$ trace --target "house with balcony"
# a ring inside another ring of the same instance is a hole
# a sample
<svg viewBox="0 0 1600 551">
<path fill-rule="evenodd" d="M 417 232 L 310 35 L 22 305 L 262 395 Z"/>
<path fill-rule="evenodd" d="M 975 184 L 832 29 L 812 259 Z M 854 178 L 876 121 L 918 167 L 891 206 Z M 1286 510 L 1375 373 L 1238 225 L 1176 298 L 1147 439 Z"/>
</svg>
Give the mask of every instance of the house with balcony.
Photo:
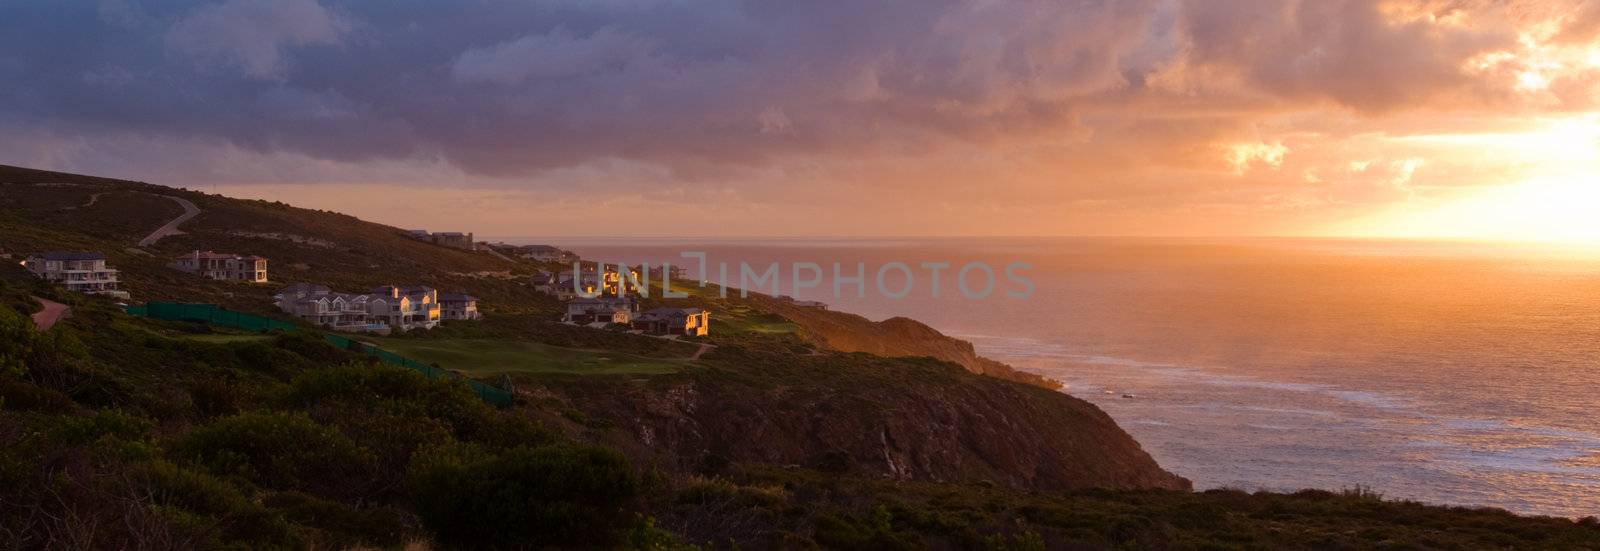
<svg viewBox="0 0 1600 551">
<path fill-rule="evenodd" d="M 65 287 L 69 290 L 87 294 L 112 296 L 125 299 L 130 295 L 119 287 L 118 270 L 107 266 L 105 257 L 102 253 L 92 252 L 53 251 L 30 254 L 22 264 L 29 272 L 42 279 Z"/>
<path fill-rule="evenodd" d="M 709 334 L 709 312 L 699 308 L 656 308 L 644 312 L 635 317 L 632 323 L 634 329 L 654 334 L 693 336 L 704 336 Z"/>
<path fill-rule="evenodd" d="M 371 309 L 371 314 L 389 325 L 405 330 L 416 328 L 430 329 L 438 325 L 442 316 L 438 290 L 424 286 L 403 286 L 387 285 L 374 288 L 369 295 L 382 299 L 389 308 L 388 313 Z"/>
<path fill-rule="evenodd" d="M 279 292 L 275 297 L 277 305 L 282 311 L 321 326 L 343 331 L 384 333 L 436 327 L 445 314 L 440 294 L 436 289 L 423 286 L 403 286 L 387 285 L 374 288 L 371 292 L 358 294 L 337 293 L 322 285 L 301 283 L 293 285 Z M 455 308 L 464 319 L 474 319 L 478 316 L 475 298 L 457 295 L 470 299 L 467 303 L 457 302 Z"/>
<path fill-rule="evenodd" d="M 255 283 L 268 283 L 267 268 L 267 259 L 259 256 L 224 253 L 197 250 L 176 258 L 170 267 L 178 270 L 196 274 L 215 280 L 228 281 L 241 281 Z"/>
</svg>

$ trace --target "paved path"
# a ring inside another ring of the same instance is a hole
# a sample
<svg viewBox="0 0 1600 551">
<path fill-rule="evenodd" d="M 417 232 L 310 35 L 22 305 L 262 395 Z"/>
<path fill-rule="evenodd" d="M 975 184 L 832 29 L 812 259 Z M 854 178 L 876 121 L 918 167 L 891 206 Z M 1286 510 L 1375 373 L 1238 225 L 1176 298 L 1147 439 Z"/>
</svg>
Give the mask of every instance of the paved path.
<svg viewBox="0 0 1600 551">
<path fill-rule="evenodd" d="M 484 248 L 483 250 L 487 251 L 488 253 L 501 259 L 508 262 L 514 263 L 518 262 L 516 260 L 497 251 L 491 248 Z"/>
<path fill-rule="evenodd" d="M 42 305 L 42 310 L 33 314 L 32 317 L 33 322 L 40 331 L 48 330 L 60 320 L 71 315 L 71 309 L 66 305 L 38 297 L 32 297 Z"/>
<path fill-rule="evenodd" d="M 178 229 L 181 224 L 197 216 L 201 211 L 193 202 L 183 198 L 172 196 L 162 196 L 173 200 L 183 207 L 185 212 L 153 232 L 138 243 L 140 247 L 152 245 L 164 237 L 183 233 Z"/>
<path fill-rule="evenodd" d="M 97 203 L 100 198 L 109 192 L 99 192 L 92 194 L 87 202 L 81 205 L 64 207 L 63 210 L 71 210 L 90 207 Z"/>
<path fill-rule="evenodd" d="M 689 359 L 692 361 L 698 360 L 703 355 L 715 347 L 715 345 L 700 343 L 698 349 Z"/>
</svg>

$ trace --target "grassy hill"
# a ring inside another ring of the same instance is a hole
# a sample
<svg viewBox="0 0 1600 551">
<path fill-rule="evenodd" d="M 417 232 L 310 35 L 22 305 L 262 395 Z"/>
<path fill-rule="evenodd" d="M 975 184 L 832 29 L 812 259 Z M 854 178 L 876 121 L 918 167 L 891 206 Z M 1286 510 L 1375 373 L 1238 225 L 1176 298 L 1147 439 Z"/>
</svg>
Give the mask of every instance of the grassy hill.
<svg viewBox="0 0 1600 551">
<path fill-rule="evenodd" d="M 344 214 L 291 207 L 282 203 L 237 199 L 144 183 L 0 166 L 0 249 L 15 255 L 45 250 L 88 250 L 106 253 L 110 264 L 123 271 L 124 286 L 138 301 L 169 300 L 216 303 L 241 311 L 274 314 L 270 296 L 285 285 L 300 282 L 321 283 L 345 292 L 363 292 L 372 287 L 387 284 L 426 284 L 446 291 L 469 292 L 483 299 L 484 310 L 509 313 L 554 313 L 558 307 L 555 301 L 532 291 L 523 280 L 542 266 L 526 262 L 508 262 L 485 252 L 470 252 L 421 242 L 405 236 L 401 229 L 363 221 Z M 166 268 L 174 257 L 199 249 L 269 257 L 270 284 L 258 285 L 212 281 Z M 181 226 L 182 235 L 169 236 L 149 247 L 136 247 L 139 240 L 183 211 L 169 196 L 191 200 L 202 212 Z M 19 271 L 8 265 L 10 278 L 16 279 Z"/>
<path fill-rule="evenodd" d="M 517 399 L 509 408 L 491 408 L 460 382 L 425 377 L 330 345 L 305 330 L 260 335 L 128 316 L 109 299 L 71 294 L 32 279 L 11 262 L 0 265 L 0 541 L 6 549 L 609 548 L 1065 549 L 1600 548 L 1600 521 L 1521 517 L 1507 513 L 1386 501 L 1366 492 L 1189 492 L 1185 480 L 1162 469 L 1100 409 L 1059 392 L 989 376 L 964 344 L 907 319 L 882 322 L 792 309 L 767 297 L 721 299 L 704 293 L 683 302 L 713 308 L 717 333 L 690 343 L 551 323 L 559 304 L 532 291 L 517 278 L 542 266 L 413 241 L 394 228 L 336 214 L 123 181 L 0 167 L 0 248 L 9 255 L 53 248 L 107 252 L 137 298 L 217 302 L 239 310 L 274 314 L 268 300 L 279 284 L 304 280 L 355 290 L 386 283 L 421 283 L 481 296 L 488 318 L 371 342 L 461 372 L 510 382 Z M 271 257 L 274 286 L 214 282 L 165 268 L 168 258 L 196 247 Z M 183 210 L 166 195 L 189 199 L 203 210 L 179 235 L 142 248 L 137 240 Z M 36 308 L 31 296 L 54 298 L 73 307 L 73 316 L 42 333 L 24 316 Z"/>
</svg>

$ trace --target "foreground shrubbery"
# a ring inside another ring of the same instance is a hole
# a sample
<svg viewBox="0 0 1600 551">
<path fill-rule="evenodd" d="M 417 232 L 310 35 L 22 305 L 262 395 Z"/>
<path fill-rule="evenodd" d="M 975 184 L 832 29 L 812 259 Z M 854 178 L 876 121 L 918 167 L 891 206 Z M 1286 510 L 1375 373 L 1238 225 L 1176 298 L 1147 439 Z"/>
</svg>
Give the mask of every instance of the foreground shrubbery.
<svg viewBox="0 0 1600 551">
<path fill-rule="evenodd" d="M 434 449 L 415 457 L 407 484 L 422 521 L 443 541 L 470 547 L 495 546 L 584 546 L 618 544 L 625 524 L 631 519 L 627 507 L 638 491 L 639 482 L 627 460 L 614 451 L 590 446 L 563 444 L 538 447 L 519 446 L 496 454 L 474 446 Z"/>
<path fill-rule="evenodd" d="M 379 364 L 328 347 L 315 338 L 291 334 L 264 341 L 214 344 L 183 339 L 183 329 L 125 319 L 106 304 L 84 301 L 72 322 L 41 335 L 15 310 L 0 307 L 0 473 L 0 539 L 6 548 L 215 548 L 288 549 L 363 545 L 394 546 L 410 540 L 432 540 L 447 546 L 520 548 L 547 542 L 577 545 L 622 543 L 635 534 L 638 479 L 633 467 L 615 451 L 570 442 L 516 410 L 499 410 L 486 405 L 465 385 Z"/>
</svg>

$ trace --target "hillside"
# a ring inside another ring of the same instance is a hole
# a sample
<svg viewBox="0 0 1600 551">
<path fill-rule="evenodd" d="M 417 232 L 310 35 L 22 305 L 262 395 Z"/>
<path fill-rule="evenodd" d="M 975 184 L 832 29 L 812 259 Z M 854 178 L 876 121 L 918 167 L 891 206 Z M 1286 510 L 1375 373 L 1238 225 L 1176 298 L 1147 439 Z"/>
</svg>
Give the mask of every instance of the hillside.
<svg viewBox="0 0 1600 551">
<path fill-rule="evenodd" d="M 0 249 L 19 253 L 56 249 L 96 250 L 107 254 L 139 301 L 164 300 L 219 303 L 236 310 L 275 315 L 269 296 L 286 284 L 312 281 L 350 292 L 390 283 L 429 285 L 444 290 L 469 293 L 484 299 L 480 305 L 486 312 L 535 314 L 552 319 L 560 309 L 557 303 L 522 283 L 538 269 L 563 269 L 559 266 L 507 261 L 484 252 L 469 252 L 423 243 L 404 236 L 402 229 L 367 222 L 342 214 L 297 208 L 281 203 L 235 199 L 137 182 L 0 166 Z M 1057 383 L 977 355 L 968 342 L 946 336 L 913 320 L 898 318 L 875 323 L 854 314 L 803 308 L 758 294 L 745 298 L 683 301 L 713 310 L 713 322 L 725 327 L 744 310 L 781 317 L 800 328 L 797 336 L 812 345 L 843 352 L 866 352 L 884 356 L 931 357 L 960 364 L 973 372 L 1053 389 Z M 205 281 L 165 268 L 171 257 L 198 249 L 260 255 L 270 258 L 272 285 L 254 286 Z M 181 226 L 182 234 L 164 238 L 151 247 L 134 247 L 139 239 L 183 211 L 166 196 L 189 199 L 202 213 Z"/>
<path fill-rule="evenodd" d="M 136 301 L 169 300 L 218 303 L 244 312 L 275 313 L 270 296 L 285 285 L 301 282 L 321 283 L 349 293 L 385 284 L 419 284 L 481 296 L 485 310 L 554 312 L 556 302 L 532 291 L 515 276 L 532 274 L 538 265 L 508 262 L 483 252 L 469 252 L 422 242 L 406 237 L 401 229 L 363 221 L 344 214 L 297 208 L 274 202 L 236 199 L 144 183 L 0 166 L 0 249 L 16 254 L 45 250 L 92 250 L 107 254 L 108 263 L 123 271 L 122 278 Z M 165 267 L 176 256 L 199 249 L 269 257 L 271 285 L 252 285 L 204 280 Z M 149 247 L 136 247 L 139 240 L 184 211 L 171 197 L 187 199 L 202 210 L 199 215 L 181 225 L 182 234 L 165 237 Z"/>
<path fill-rule="evenodd" d="M 713 336 L 681 342 L 552 322 L 560 303 L 530 290 L 521 277 L 545 266 L 415 242 L 394 228 L 342 215 L 116 180 L 0 167 L 0 249 L 9 254 L 52 249 L 98 250 L 121 269 L 135 298 L 215 302 L 273 316 L 269 296 L 283 283 L 306 280 L 354 290 L 389 282 L 426 284 L 483 297 L 486 319 L 366 341 L 510 387 L 517 399 L 511 407 L 492 408 L 460 382 L 425 377 L 328 344 L 309 327 L 267 334 L 129 316 L 110 299 L 73 294 L 37 281 L 9 261 L 0 267 L 0 539 L 10 548 L 276 549 L 426 546 L 437 548 L 987 548 L 1594 548 L 1600 545 L 1600 524 L 1390 502 L 1369 494 L 1190 492 L 1188 480 L 1164 470 L 1098 407 L 987 366 L 969 346 L 911 320 L 870 321 L 848 314 L 801 310 L 767 297 L 683 299 L 715 310 Z M 168 258 L 197 247 L 271 257 L 274 285 L 214 282 L 165 268 Z M 137 241 L 184 210 L 166 195 L 189 199 L 202 211 L 176 235 L 140 248 Z M 73 315 L 42 333 L 23 315 L 37 308 L 33 295 L 71 305 Z"/>
</svg>

